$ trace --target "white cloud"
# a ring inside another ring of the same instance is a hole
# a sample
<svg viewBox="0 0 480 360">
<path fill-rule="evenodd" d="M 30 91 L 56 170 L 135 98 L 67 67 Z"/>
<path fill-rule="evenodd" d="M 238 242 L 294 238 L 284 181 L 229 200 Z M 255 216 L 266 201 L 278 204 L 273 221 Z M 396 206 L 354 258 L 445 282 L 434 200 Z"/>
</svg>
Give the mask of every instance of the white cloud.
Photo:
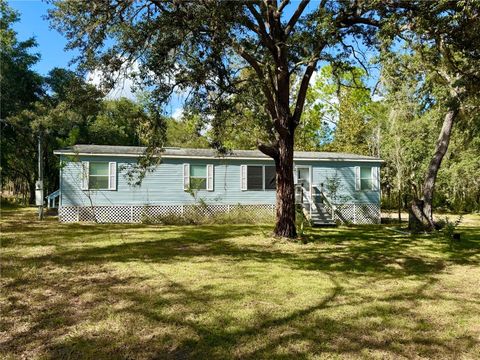
<svg viewBox="0 0 480 360">
<path fill-rule="evenodd" d="M 134 81 L 132 77 L 138 70 L 138 63 L 127 65 L 125 69 L 117 73 L 112 76 L 116 79 L 114 87 L 107 93 L 106 98 L 111 99 L 117 99 L 123 97 L 127 98 L 131 100 L 137 99 L 133 90 L 134 86 Z M 94 70 L 93 72 L 89 72 L 87 75 L 86 81 L 91 84 L 95 85 L 97 88 L 101 88 L 104 80 L 104 76 L 101 70 Z"/>
<path fill-rule="evenodd" d="M 173 119 L 177 120 L 177 121 L 182 119 L 183 117 L 184 109 L 180 107 L 178 107 L 173 111 L 171 115 Z"/>
</svg>

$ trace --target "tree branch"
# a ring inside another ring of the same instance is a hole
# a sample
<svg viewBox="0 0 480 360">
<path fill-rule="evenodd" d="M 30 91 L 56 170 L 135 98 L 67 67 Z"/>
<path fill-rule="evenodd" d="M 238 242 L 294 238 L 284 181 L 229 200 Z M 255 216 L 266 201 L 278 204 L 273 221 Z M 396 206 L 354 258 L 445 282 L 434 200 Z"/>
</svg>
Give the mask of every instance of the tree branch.
<svg viewBox="0 0 480 360">
<path fill-rule="evenodd" d="M 276 118 L 275 103 L 274 98 L 272 93 L 266 84 L 266 79 L 262 68 L 259 61 L 253 56 L 249 53 L 240 45 L 234 42 L 232 45 L 236 52 L 250 64 L 255 71 L 259 79 L 262 84 L 262 89 L 266 97 L 267 103 L 267 108 L 273 118 Z"/>
<path fill-rule="evenodd" d="M 257 144 L 257 148 L 263 153 L 268 156 L 269 156 L 274 159 L 277 159 L 279 155 L 278 146 L 277 144 L 266 144 L 258 142 Z"/>
<path fill-rule="evenodd" d="M 307 67 L 303 76 L 299 90 L 297 95 L 297 99 L 294 111 L 293 118 L 293 124 L 295 127 L 299 124 L 304 105 L 309 84 L 312 75 L 316 67 L 317 61 L 318 63 L 318 58 L 314 58 L 316 59 L 311 60 Z"/>
<path fill-rule="evenodd" d="M 264 20 L 261 15 L 255 8 L 253 4 L 247 2 L 246 6 L 257 22 L 257 26 L 251 22 L 250 23 L 252 27 L 251 31 L 252 30 L 256 32 L 261 38 L 274 57 L 275 59 L 278 54 L 275 47 L 273 40 L 269 34 L 266 28 Z M 248 26 L 248 22 L 246 25 Z"/>
<path fill-rule="evenodd" d="M 285 35 L 287 36 L 291 33 L 304 10 L 310 1 L 311 0 L 302 0 L 298 7 L 290 19 L 285 29 Z"/>
</svg>

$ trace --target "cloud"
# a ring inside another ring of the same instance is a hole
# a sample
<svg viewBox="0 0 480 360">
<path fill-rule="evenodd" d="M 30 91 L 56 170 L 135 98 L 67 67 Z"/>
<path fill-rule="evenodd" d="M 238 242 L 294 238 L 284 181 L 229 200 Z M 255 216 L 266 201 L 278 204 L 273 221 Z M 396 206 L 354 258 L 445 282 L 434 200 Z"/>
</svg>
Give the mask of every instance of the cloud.
<svg viewBox="0 0 480 360">
<path fill-rule="evenodd" d="M 106 98 L 111 99 L 116 99 L 124 97 L 134 101 L 136 97 L 134 90 L 134 79 L 131 77 L 138 72 L 138 63 L 128 65 L 123 71 L 113 74 L 113 78 L 116 78 L 115 84 L 113 88 L 107 93 Z M 101 70 L 95 70 L 87 74 L 86 81 L 91 84 L 95 85 L 97 88 L 101 88 L 104 81 L 105 76 Z"/>
<path fill-rule="evenodd" d="M 172 112 L 171 117 L 177 121 L 182 119 L 184 111 L 184 109 L 180 107 L 176 108 L 174 108 L 176 109 Z"/>
</svg>

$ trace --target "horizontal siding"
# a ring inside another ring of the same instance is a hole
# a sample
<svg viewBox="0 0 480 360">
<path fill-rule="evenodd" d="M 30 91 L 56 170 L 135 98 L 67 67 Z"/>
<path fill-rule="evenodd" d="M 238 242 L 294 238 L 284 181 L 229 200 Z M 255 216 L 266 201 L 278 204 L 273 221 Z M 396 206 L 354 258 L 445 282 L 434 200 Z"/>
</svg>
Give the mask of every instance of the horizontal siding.
<svg viewBox="0 0 480 360">
<path fill-rule="evenodd" d="M 183 163 L 187 162 L 191 164 L 214 164 L 214 191 L 199 190 L 196 196 L 211 204 L 275 204 L 275 191 L 270 190 L 248 191 L 240 191 L 240 164 L 257 165 L 261 164 L 272 165 L 273 161 L 264 160 L 250 161 L 230 159 L 226 160 L 220 159 L 204 160 L 166 159 L 151 172 L 147 173 L 140 186 L 133 186 L 129 184 L 125 176 L 128 166 L 135 164 L 135 158 L 109 157 L 80 157 L 81 161 L 109 161 L 116 160 L 118 169 L 117 182 L 117 190 L 91 190 L 87 191 L 81 190 L 81 162 L 75 162 L 62 158 L 63 162 L 61 188 L 61 206 L 117 205 L 151 205 L 192 204 L 196 201 L 188 192 L 183 191 Z M 337 175 L 342 179 L 341 193 L 350 196 L 353 202 L 364 202 L 379 203 L 379 192 L 367 191 L 356 192 L 354 188 L 354 169 L 355 163 L 329 163 L 323 162 L 316 164 L 309 162 L 304 164 L 312 165 L 313 173 L 313 184 L 318 185 L 329 177 Z M 362 162 L 362 166 L 368 165 Z"/>
<path fill-rule="evenodd" d="M 380 203 L 380 191 L 364 190 L 359 191 L 355 190 L 355 166 L 378 166 L 378 164 L 372 163 L 364 163 L 344 162 L 338 163 L 332 162 L 327 166 L 321 165 L 323 166 L 312 166 L 312 184 L 318 186 L 323 183 L 326 186 L 328 179 L 336 178 L 340 179 L 340 184 L 338 192 L 339 197 L 342 199 L 342 202 L 355 203 L 371 203 L 376 204 Z"/>
</svg>

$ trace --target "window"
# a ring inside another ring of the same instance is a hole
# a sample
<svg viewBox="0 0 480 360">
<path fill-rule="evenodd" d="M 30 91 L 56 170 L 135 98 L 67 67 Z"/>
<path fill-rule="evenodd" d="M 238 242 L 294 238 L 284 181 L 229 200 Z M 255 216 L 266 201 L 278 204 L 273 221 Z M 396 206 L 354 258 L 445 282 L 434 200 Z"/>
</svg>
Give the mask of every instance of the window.
<svg viewBox="0 0 480 360">
<path fill-rule="evenodd" d="M 372 188 L 372 168 L 370 167 L 360 167 L 360 189 L 363 190 L 371 190 Z"/>
<path fill-rule="evenodd" d="M 273 166 L 254 165 L 246 166 L 246 188 L 242 187 L 242 190 L 276 190 L 276 176 L 275 167 Z"/>
<path fill-rule="evenodd" d="M 117 190 L 117 162 L 97 162 L 81 161 L 81 190 Z"/>
<path fill-rule="evenodd" d="M 109 189 L 109 162 L 90 162 L 89 166 L 88 189 Z"/>
<path fill-rule="evenodd" d="M 201 190 L 214 191 L 214 164 L 200 165 L 192 165 L 188 163 L 183 163 L 183 187 L 184 191 L 188 191 L 192 189 L 197 190 Z"/>
<path fill-rule="evenodd" d="M 265 189 L 268 190 L 275 190 L 276 188 L 276 171 L 274 166 L 265 166 Z"/>
<path fill-rule="evenodd" d="M 190 165 L 190 188 L 192 189 L 201 190 L 205 190 L 207 187 L 207 174 L 206 165 Z"/>
</svg>

